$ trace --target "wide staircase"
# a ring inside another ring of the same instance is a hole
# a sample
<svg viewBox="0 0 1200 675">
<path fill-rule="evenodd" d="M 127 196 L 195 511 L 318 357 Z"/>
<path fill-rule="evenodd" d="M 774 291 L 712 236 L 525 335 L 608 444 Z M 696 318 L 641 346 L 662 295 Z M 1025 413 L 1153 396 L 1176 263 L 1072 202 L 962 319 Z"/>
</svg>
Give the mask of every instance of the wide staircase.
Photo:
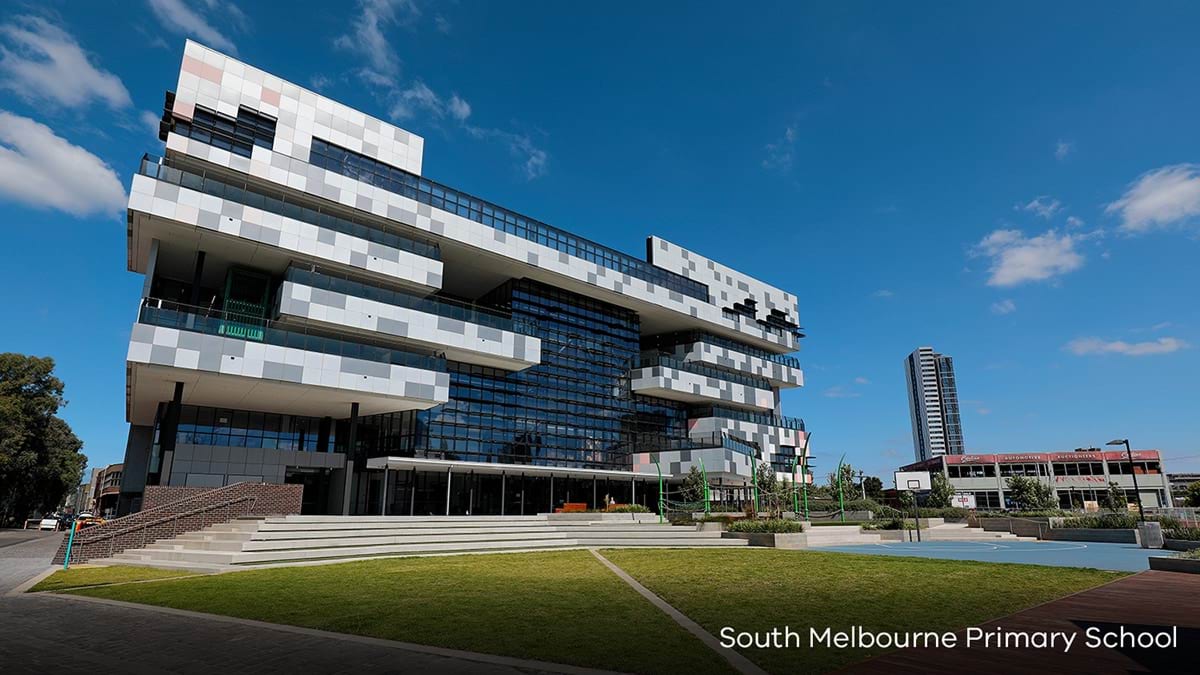
<svg viewBox="0 0 1200 675">
<path fill-rule="evenodd" d="M 875 533 L 864 531 L 858 525 L 832 525 L 830 526 L 812 526 L 804 529 L 805 541 L 808 547 L 839 546 L 880 543 L 881 536 Z"/>
<path fill-rule="evenodd" d="M 933 524 L 927 529 L 922 529 L 922 538 L 931 541 L 996 541 L 1000 540 L 1015 541 L 1033 541 L 1037 538 L 1021 537 L 1008 532 L 998 531 L 987 531 L 977 527 L 971 527 L 964 523 L 944 523 Z"/>
<path fill-rule="evenodd" d="M 680 547 L 745 546 L 745 540 L 721 538 L 721 532 L 702 532 L 696 527 L 659 524 L 656 516 L 629 516 L 619 519 L 560 518 L 545 514 L 536 516 L 456 517 L 320 516 L 295 515 L 259 518 L 242 518 L 154 543 L 91 562 L 214 571 L 273 564 L 298 564 L 390 556 L 541 550 L 589 547 Z"/>
</svg>

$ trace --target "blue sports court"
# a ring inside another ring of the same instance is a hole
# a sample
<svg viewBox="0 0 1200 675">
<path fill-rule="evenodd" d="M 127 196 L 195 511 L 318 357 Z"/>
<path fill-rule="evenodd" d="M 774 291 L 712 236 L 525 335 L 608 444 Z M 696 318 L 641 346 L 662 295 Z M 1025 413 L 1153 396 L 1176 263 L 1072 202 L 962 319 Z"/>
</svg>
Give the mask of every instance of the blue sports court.
<svg viewBox="0 0 1200 675">
<path fill-rule="evenodd" d="M 926 541 L 922 542 L 883 542 L 876 544 L 824 547 L 819 550 L 864 554 L 903 556 L 1002 563 L 1014 563 L 1091 568 L 1118 571 L 1141 571 L 1149 568 L 1148 558 L 1152 556 L 1171 556 L 1173 551 L 1151 550 L 1132 544 L 1071 542 L 1066 541 Z"/>
</svg>

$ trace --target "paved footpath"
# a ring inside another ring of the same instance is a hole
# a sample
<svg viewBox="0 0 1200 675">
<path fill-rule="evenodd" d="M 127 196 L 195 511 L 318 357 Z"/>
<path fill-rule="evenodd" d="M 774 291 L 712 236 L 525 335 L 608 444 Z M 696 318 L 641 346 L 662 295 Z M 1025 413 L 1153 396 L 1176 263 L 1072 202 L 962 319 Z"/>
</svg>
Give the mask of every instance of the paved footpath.
<svg viewBox="0 0 1200 675">
<path fill-rule="evenodd" d="M 938 650 L 910 649 L 891 652 L 847 668 L 844 672 L 887 675 L 915 675 L 933 672 L 982 674 L 1041 673 L 1197 673 L 1196 655 L 1200 653 L 1200 575 L 1157 571 L 1145 571 L 1096 588 L 1055 600 L 982 625 L 985 630 L 1001 627 L 1006 631 L 1069 631 L 1079 634 L 1070 652 L 1045 649 L 960 648 Z M 1120 630 L 1121 626 L 1130 631 L 1156 631 L 1178 629 L 1178 646 L 1172 649 L 1102 648 L 1089 649 L 1084 646 L 1087 628 L 1095 627 L 1104 632 Z"/>
<path fill-rule="evenodd" d="M 418 652 L 383 640 L 323 634 L 316 631 L 292 630 L 233 619 L 198 617 L 187 613 L 81 600 L 45 594 L 5 595 L 12 589 L 48 568 L 49 560 L 59 545 L 61 533 L 10 545 L 0 536 L 0 674 L 93 674 L 118 670 L 132 675 L 170 673 L 224 674 L 247 673 L 452 673 L 494 675 L 546 672 L 586 672 L 571 668 L 485 656 L 483 662 L 464 653 L 417 647 Z"/>
</svg>

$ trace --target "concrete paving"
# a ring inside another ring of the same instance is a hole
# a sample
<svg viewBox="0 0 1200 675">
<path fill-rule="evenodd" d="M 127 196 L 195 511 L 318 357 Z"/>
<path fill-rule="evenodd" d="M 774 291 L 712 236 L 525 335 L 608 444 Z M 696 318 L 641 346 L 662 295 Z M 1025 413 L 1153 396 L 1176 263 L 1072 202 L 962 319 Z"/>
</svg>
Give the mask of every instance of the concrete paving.
<svg viewBox="0 0 1200 675">
<path fill-rule="evenodd" d="M 873 545 L 828 547 L 822 550 L 851 553 L 917 557 L 1004 563 L 1019 563 L 1135 572 L 1149 569 L 1148 557 L 1174 555 L 1172 551 L 1143 549 L 1134 544 L 1091 543 L 1060 541 L 959 541 L 935 540 L 919 542 L 887 542 Z"/>
</svg>

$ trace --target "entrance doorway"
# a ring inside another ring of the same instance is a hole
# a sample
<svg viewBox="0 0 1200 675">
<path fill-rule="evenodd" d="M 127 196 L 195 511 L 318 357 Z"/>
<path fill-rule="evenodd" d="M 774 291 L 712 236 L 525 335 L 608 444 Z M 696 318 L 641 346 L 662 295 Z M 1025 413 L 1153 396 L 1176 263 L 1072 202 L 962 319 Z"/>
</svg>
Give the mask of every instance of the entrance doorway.
<svg viewBox="0 0 1200 675">
<path fill-rule="evenodd" d="M 323 515 L 328 513 L 328 508 L 330 473 L 327 469 L 288 468 L 285 473 L 284 484 L 300 484 L 304 486 L 302 496 L 301 515 Z"/>
</svg>

